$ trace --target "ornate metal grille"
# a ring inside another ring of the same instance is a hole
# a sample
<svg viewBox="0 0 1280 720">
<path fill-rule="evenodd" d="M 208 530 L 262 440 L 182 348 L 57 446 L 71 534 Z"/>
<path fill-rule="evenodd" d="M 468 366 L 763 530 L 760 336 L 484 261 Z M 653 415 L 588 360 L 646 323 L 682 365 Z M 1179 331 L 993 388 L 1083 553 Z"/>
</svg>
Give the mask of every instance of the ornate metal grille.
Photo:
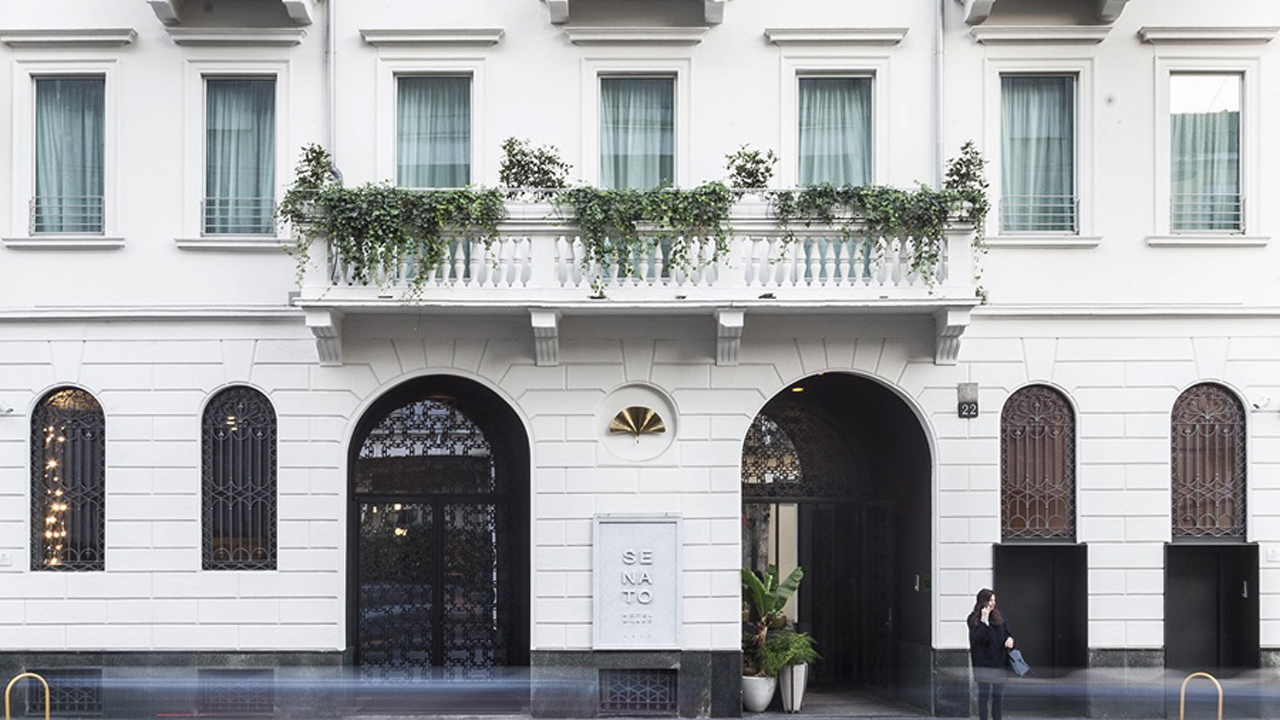
<svg viewBox="0 0 1280 720">
<path fill-rule="evenodd" d="M 1046 386 L 1029 386 L 1016 391 L 1004 405 L 1001 420 L 1001 472 L 1002 536 L 1004 540 L 1052 539 L 1071 541 L 1075 539 L 1076 512 L 1075 443 L 1075 417 L 1068 401 L 1058 392 Z"/>
<path fill-rule="evenodd" d="M 600 695 L 599 713 L 611 715 L 653 715 L 666 716 L 675 715 L 678 710 L 677 680 L 678 674 L 676 670 L 613 670 L 605 669 L 600 671 L 599 679 Z"/>
<path fill-rule="evenodd" d="M 36 406 L 31 422 L 31 570 L 94 571 L 104 569 L 105 420 L 100 404 L 90 393 L 79 389 L 65 388 L 52 391 Z"/>
<path fill-rule="evenodd" d="M 744 440 L 742 460 L 743 500 L 794 498 L 847 498 L 857 494 L 857 487 L 852 476 L 854 463 L 844 450 L 848 446 L 831 425 L 807 409 L 795 405 L 760 412 L 750 427 Z"/>
<path fill-rule="evenodd" d="M 270 669 L 213 669 L 198 671 L 197 712 L 202 715 L 270 715 L 275 713 L 274 671 Z"/>
<path fill-rule="evenodd" d="M 361 447 L 356 479 L 356 493 L 486 493 L 499 491 L 490 445 L 479 427 L 451 403 L 441 399 L 428 399 L 414 402 L 392 411 L 373 428 Z M 423 483 L 424 477 L 430 477 L 430 483 Z"/>
<path fill-rule="evenodd" d="M 1206 382 L 1188 389 L 1175 402 L 1172 413 L 1172 533 L 1174 538 L 1244 538 L 1246 533 L 1246 473 L 1244 407 L 1227 388 Z"/>
<path fill-rule="evenodd" d="M 65 716 L 89 716 L 102 714 L 102 669 L 31 669 L 27 671 L 41 675 L 49 685 L 50 714 Z M 43 716 L 45 711 L 43 689 L 38 682 L 28 681 L 25 687 L 25 715 L 30 716 Z"/>
<path fill-rule="evenodd" d="M 249 387 L 232 387 L 219 392 L 206 407 L 202 421 L 203 569 L 208 570 L 271 570 L 276 568 L 277 423 L 275 413 L 269 401 L 261 392 Z"/>
</svg>

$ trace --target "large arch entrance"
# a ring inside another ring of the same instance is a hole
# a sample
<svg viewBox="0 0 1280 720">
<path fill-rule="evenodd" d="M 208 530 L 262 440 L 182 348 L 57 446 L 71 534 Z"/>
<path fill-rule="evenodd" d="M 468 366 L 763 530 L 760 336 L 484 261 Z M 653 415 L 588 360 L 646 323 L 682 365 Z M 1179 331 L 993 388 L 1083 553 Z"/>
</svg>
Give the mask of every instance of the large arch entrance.
<svg viewBox="0 0 1280 720">
<path fill-rule="evenodd" d="M 797 564 L 805 568 L 805 577 L 787 613 L 802 630 L 813 635 L 824 658 L 812 668 L 811 686 L 820 691 L 862 691 L 927 709 L 931 705 L 928 674 L 931 661 L 931 454 L 926 434 L 910 408 L 888 388 L 872 380 L 848 374 L 826 373 L 799 381 L 774 397 L 759 413 L 745 438 L 742 458 L 743 518 L 743 565 L 760 570 L 773 563 L 784 575 Z"/>
<path fill-rule="evenodd" d="M 361 678 L 380 681 L 415 681 L 433 684 L 461 680 L 492 680 L 528 664 L 528 534 L 529 460 L 526 432 L 512 409 L 490 390 L 470 380 L 447 376 L 428 376 L 403 383 L 380 398 L 361 418 L 349 449 L 349 597 L 348 640 Z"/>
</svg>

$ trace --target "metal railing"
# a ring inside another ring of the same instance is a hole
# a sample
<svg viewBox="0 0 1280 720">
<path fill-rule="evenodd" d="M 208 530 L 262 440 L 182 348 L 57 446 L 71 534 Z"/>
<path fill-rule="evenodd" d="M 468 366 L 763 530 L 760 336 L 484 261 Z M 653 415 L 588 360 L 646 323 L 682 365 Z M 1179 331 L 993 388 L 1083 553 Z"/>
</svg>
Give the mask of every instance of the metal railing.
<svg viewBox="0 0 1280 720">
<path fill-rule="evenodd" d="M 44 234 L 101 234 L 103 230 L 103 195 L 40 195 L 32 198 L 30 202 L 29 226 L 31 235 Z"/>
<path fill-rule="evenodd" d="M 1078 233 L 1078 200 L 1075 195 L 1014 195 L 1002 197 L 1000 203 L 1001 233 Z"/>
<path fill-rule="evenodd" d="M 1171 228 L 1173 232 L 1187 232 L 1208 231 L 1240 233 L 1244 231 L 1244 197 L 1237 193 L 1184 193 L 1173 195 L 1171 199 Z"/>
<path fill-rule="evenodd" d="M 273 235 L 275 231 L 273 215 L 274 211 L 274 197 L 255 198 L 205 197 L 202 202 L 201 208 L 203 235 Z"/>
</svg>

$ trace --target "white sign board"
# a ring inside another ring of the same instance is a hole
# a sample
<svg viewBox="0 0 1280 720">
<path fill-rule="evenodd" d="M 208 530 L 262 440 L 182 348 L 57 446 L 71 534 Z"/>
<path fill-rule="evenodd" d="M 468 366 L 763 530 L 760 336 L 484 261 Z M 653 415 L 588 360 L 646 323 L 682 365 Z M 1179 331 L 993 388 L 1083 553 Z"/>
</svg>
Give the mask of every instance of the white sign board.
<svg viewBox="0 0 1280 720">
<path fill-rule="evenodd" d="M 594 575 L 594 607 L 593 648 L 598 649 L 679 649 L 681 626 L 681 525 L 679 516 L 665 515 L 628 516 L 606 515 L 594 517 L 593 571 Z"/>
</svg>

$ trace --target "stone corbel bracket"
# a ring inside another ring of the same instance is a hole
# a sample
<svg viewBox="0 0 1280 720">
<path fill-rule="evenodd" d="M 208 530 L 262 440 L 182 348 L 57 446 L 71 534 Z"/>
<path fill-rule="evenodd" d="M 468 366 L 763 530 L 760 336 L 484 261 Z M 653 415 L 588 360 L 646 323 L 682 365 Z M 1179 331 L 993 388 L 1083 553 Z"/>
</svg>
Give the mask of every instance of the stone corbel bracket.
<svg viewBox="0 0 1280 720">
<path fill-rule="evenodd" d="M 561 315 L 560 311 L 547 309 L 530 309 L 530 316 L 535 345 L 535 361 L 537 366 L 555 366 L 559 364 L 559 346 L 558 325 Z"/>
<path fill-rule="evenodd" d="M 935 365 L 957 365 L 961 336 L 967 328 L 970 322 L 971 311 L 968 307 L 962 308 L 945 308 L 937 310 L 934 314 L 936 339 L 935 350 Z"/>
<path fill-rule="evenodd" d="M 738 309 L 722 309 L 715 312 L 717 331 L 716 364 L 720 366 L 737 366 L 739 362 L 739 355 L 745 319 L 745 311 Z"/>
<path fill-rule="evenodd" d="M 330 309 L 318 309 L 308 308 L 305 312 L 306 325 L 314 335 L 321 366 L 331 367 L 342 365 L 342 345 L 341 336 L 343 315 L 341 311 Z"/>
</svg>

